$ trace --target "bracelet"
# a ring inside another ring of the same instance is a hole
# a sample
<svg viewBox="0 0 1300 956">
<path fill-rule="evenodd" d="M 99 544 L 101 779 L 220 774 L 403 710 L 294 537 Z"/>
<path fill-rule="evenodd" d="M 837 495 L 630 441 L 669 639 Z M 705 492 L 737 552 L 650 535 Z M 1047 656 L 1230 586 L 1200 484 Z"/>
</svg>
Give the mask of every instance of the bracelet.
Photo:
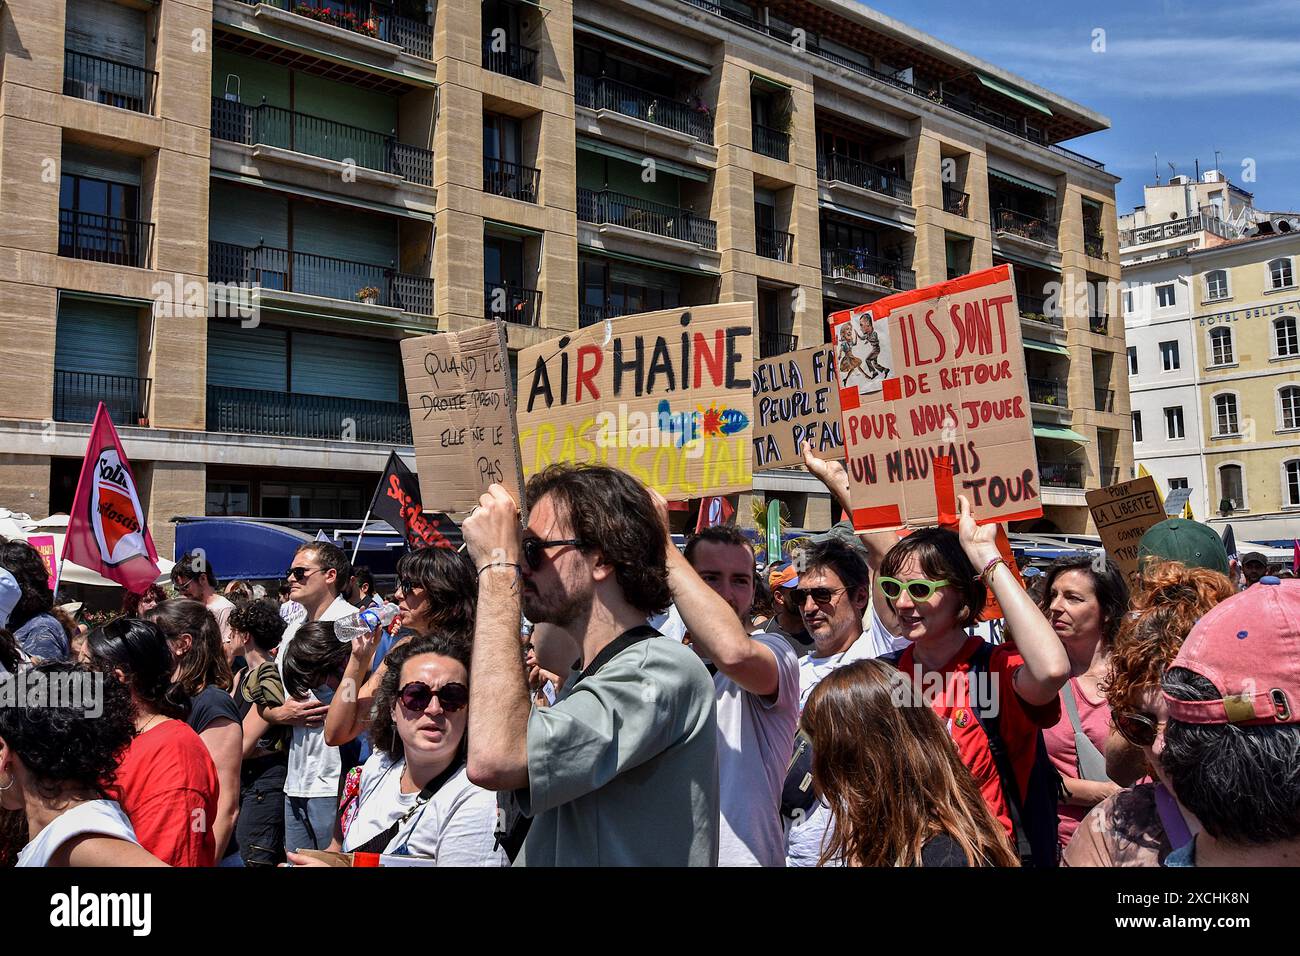
<svg viewBox="0 0 1300 956">
<path fill-rule="evenodd" d="M 989 561 L 979 576 L 979 580 L 987 587 L 989 586 L 988 581 L 989 576 L 998 565 L 1005 565 L 1004 559 L 999 555 Z"/>
<path fill-rule="evenodd" d="M 491 562 L 479 568 L 477 573 L 480 577 L 484 571 L 494 567 L 512 567 L 516 569 L 516 576 L 522 576 L 522 570 L 520 564 L 512 562 Z"/>
</svg>

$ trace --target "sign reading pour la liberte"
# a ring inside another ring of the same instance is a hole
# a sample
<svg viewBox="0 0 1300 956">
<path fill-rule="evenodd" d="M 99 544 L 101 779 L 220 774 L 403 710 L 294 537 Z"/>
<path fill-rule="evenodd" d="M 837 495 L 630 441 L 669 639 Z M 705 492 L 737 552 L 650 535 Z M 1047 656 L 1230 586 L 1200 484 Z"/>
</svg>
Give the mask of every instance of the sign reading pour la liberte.
<svg viewBox="0 0 1300 956">
<path fill-rule="evenodd" d="M 966 494 L 980 523 L 1038 517 L 1042 512 L 1016 294 L 1009 266 L 1003 265 L 914 291 L 899 293 L 830 317 L 855 529 L 859 531 L 934 525 L 956 513 L 955 494 Z M 935 460 L 946 458 L 952 461 L 952 478 L 936 478 Z"/>
<path fill-rule="evenodd" d="M 755 423 L 753 468 L 759 470 L 802 464 L 801 443 L 807 440 L 819 456 L 826 459 L 842 459 L 844 455 L 839 398 L 831 346 L 819 345 L 759 361 L 754 365 L 753 384 Z"/>
<path fill-rule="evenodd" d="M 749 490 L 752 484 L 753 399 L 751 389 L 754 311 L 753 303 L 727 303 L 638 314 L 591 326 L 519 352 L 519 437 L 524 473 L 529 476 L 556 462 L 598 463 L 625 470 L 672 501 Z"/>
</svg>

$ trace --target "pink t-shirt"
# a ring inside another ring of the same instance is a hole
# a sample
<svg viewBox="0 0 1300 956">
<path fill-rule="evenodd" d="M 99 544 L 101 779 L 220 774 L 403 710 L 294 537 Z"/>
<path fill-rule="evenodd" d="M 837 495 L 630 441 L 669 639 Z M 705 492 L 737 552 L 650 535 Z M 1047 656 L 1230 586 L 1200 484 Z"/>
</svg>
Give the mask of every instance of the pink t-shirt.
<svg viewBox="0 0 1300 956">
<path fill-rule="evenodd" d="M 1071 678 L 1068 685 L 1069 691 L 1073 693 L 1084 733 L 1097 749 L 1104 753 L 1110 725 L 1110 709 L 1104 698 L 1094 701 L 1087 697 L 1076 678 Z M 1060 720 L 1052 727 L 1044 731 L 1044 739 L 1050 758 L 1062 776 L 1077 779 L 1079 775 L 1073 728 L 1066 709 L 1062 704 Z M 1067 846 L 1079 823 L 1091 808 L 1061 804 L 1058 808 L 1059 814 L 1058 840 L 1061 847 Z"/>
</svg>

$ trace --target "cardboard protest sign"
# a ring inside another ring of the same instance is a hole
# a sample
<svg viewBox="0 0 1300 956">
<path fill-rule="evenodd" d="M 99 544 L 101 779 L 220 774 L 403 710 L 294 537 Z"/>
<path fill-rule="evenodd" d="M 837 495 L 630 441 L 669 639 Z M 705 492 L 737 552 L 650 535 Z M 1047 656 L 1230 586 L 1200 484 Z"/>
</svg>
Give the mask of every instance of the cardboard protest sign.
<svg viewBox="0 0 1300 956">
<path fill-rule="evenodd" d="M 1016 293 L 1009 266 L 1003 265 L 915 291 L 899 293 L 830 317 L 855 529 L 860 531 L 936 525 L 949 517 L 953 492 L 936 481 L 935 460 L 952 459 L 957 493 L 967 495 L 980 523 L 1033 518 L 1042 514 Z"/>
<path fill-rule="evenodd" d="M 519 352 L 519 437 L 525 475 L 531 475 L 556 462 L 598 463 L 623 469 L 672 501 L 749 490 L 752 484 L 752 372 L 754 304 L 731 303 L 675 309 L 629 316 L 579 330 Z"/>
<path fill-rule="evenodd" d="M 801 464 L 803 460 L 800 447 L 802 441 L 808 440 L 819 457 L 838 460 L 844 457 L 838 386 L 835 381 L 833 351 L 830 346 L 816 346 L 755 362 L 753 376 L 754 421 L 753 467 L 755 471 Z"/>
<path fill-rule="evenodd" d="M 401 347 L 421 497 L 424 507 L 435 511 L 464 512 L 471 510 L 492 483 L 502 484 L 522 506 L 522 478 L 515 425 L 514 408 L 504 329 L 498 322 L 455 333 L 443 333 L 402 340 Z"/>
<path fill-rule="evenodd" d="M 1127 576 L 1138 570 L 1138 548 L 1141 537 L 1153 526 L 1167 518 L 1153 477 L 1144 476 L 1126 482 L 1087 492 L 1086 499 L 1105 550 Z"/>
<path fill-rule="evenodd" d="M 1182 515 L 1189 501 L 1192 492 L 1190 488 L 1177 488 L 1171 490 L 1164 503 L 1164 512 L 1166 516 L 1177 517 Z"/>
<path fill-rule="evenodd" d="M 58 561 L 55 556 L 56 543 L 54 535 L 49 534 L 27 536 L 27 541 L 40 555 L 46 567 L 49 586 L 52 592 L 58 592 Z"/>
</svg>

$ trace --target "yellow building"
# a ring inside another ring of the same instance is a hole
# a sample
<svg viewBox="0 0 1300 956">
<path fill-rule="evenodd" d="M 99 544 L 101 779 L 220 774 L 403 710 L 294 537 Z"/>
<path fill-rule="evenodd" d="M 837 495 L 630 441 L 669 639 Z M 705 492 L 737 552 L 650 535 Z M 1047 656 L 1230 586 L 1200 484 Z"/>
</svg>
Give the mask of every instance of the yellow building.
<svg viewBox="0 0 1300 956">
<path fill-rule="evenodd" d="M 1210 523 L 1221 526 L 1230 522 L 1238 539 L 1287 545 L 1300 534 L 1300 283 L 1296 282 L 1300 261 L 1300 223 L 1277 219 L 1263 225 L 1259 235 L 1191 253 L 1193 324 L 1200 377 L 1199 399 L 1203 436 L 1206 486 L 1217 514 Z"/>
</svg>

